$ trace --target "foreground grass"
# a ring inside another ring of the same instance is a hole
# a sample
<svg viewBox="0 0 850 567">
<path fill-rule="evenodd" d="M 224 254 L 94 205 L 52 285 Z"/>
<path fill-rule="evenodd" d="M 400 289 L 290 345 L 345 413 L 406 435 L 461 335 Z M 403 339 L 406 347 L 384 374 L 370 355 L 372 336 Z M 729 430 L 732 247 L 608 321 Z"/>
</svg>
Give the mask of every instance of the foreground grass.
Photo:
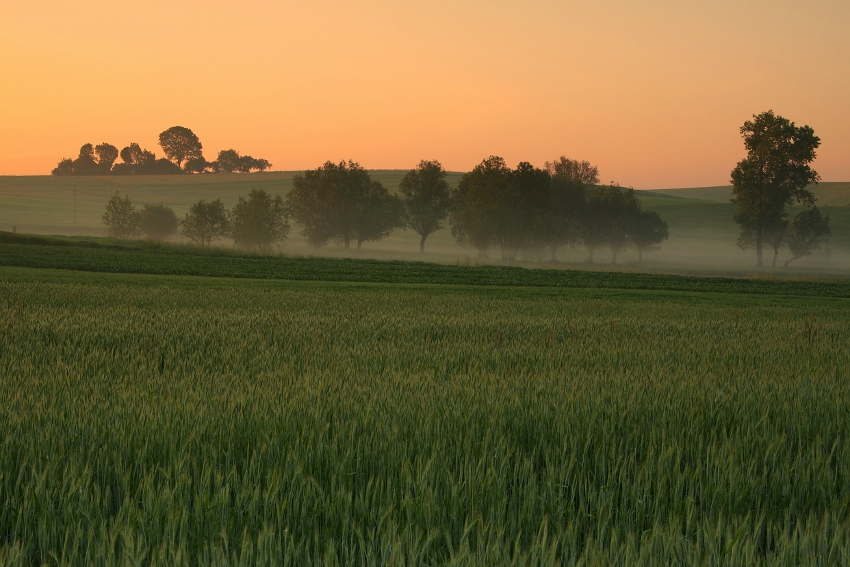
<svg viewBox="0 0 850 567">
<path fill-rule="evenodd" d="M 849 302 L 841 299 L 635 291 L 288 282 L 100 274 L 1 268 L 0 278 L 0 490 L 0 565 L 121 565 L 498 564 L 569 565 L 822 565 L 850 563 L 850 349 L 848 343 Z"/>
</svg>

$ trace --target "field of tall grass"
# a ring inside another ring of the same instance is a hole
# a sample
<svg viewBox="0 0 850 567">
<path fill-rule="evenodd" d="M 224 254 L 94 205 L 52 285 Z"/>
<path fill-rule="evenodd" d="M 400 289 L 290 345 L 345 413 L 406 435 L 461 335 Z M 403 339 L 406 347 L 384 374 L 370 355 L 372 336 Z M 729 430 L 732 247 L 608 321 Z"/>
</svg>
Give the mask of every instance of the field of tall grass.
<svg viewBox="0 0 850 567">
<path fill-rule="evenodd" d="M 143 275 L 84 274 L 1 268 L 0 284 L 0 565 L 845 565 L 850 563 L 850 306 L 847 299 L 648 291 L 363 284 L 210 279 Z"/>
</svg>

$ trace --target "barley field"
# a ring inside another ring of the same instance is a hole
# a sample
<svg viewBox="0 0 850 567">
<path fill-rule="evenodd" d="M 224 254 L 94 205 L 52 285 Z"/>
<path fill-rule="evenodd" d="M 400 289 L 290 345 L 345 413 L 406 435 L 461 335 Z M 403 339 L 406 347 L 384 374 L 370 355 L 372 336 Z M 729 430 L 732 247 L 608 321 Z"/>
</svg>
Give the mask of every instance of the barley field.
<svg viewBox="0 0 850 567">
<path fill-rule="evenodd" d="M 850 305 L 847 299 L 661 291 L 299 282 L 170 276 L 99 274 L 3 267 L 0 275 L 0 565 L 838 565 L 850 563 Z"/>
</svg>

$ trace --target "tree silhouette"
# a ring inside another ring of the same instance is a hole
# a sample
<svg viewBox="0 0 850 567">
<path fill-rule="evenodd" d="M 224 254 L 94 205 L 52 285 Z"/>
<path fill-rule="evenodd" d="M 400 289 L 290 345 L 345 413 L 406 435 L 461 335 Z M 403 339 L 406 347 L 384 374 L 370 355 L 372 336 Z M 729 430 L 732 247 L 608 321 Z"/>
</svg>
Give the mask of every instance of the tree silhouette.
<svg viewBox="0 0 850 567">
<path fill-rule="evenodd" d="M 235 244 L 239 246 L 261 248 L 286 239 L 289 233 L 288 212 L 280 196 L 273 197 L 264 190 L 253 189 L 249 194 L 247 200 L 240 196 L 230 216 L 231 234 Z"/>
<path fill-rule="evenodd" d="M 202 145 L 199 139 L 190 129 L 179 126 L 174 126 L 160 133 L 159 138 L 159 143 L 168 159 L 174 162 L 180 169 L 186 159 L 203 157 L 202 152 Z"/>
<path fill-rule="evenodd" d="M 230 225 L 227 211 L 220 199 L 209 202 L 201 200 L 191 206 L 187 214 L 179 221 L 180 231 L 182 235 L 188 238 L 193 242 L 202 246 L 208 246 L 214 241 L 230 233 Z"/>
<path fill-rule="evenodd" d="M 117 159 L 119 154 L 117 147 L 113 145 L 104 142 L 94 148 L 94 153 L 96 154 L 98 167 L 102 174 L 108 174 L 111 170 L 114 163 Z"/>
<path fill-rule="evenodd" d="M 588 191 L 599 182 L 598 169 L 587 161 L 574 160 L 561 156 L 558 160 L 544 164 L 551 177 L 551 201 L 547 212 L 543 243 L 550 248 L 551 261 L 556 261 L 558 249 L 579 239 L 579 225 Z"/>
<path fill-rule="evenodd" d="M 138 237 L 140 231 L 139 227 L 140 215 L 133 205 L 129 196 L 121 197 L 117 191 L 110 199 L 106 206 L 102 221 L 107 226 L 108 235 L 112 237 L 126 239 Z"/>
<path fill-rule="evenodd" d="M 218 173 L 234 173 L 239 169 L 240 165 L 241 157 L 237 151 L 232 149 L 227 150 L 223 150 L 219 152 L 217 159 L 213 164 L 214 170 Z"/>
<path fill-rule="evenodd" d="M 809 126 L 798 127 L 786 119 L 770 111 L 754 116 L 752 120 L 745 122 L 740 131 L 747 151 L 747 157 L 738 164 L 731 174 L 734 196 L 731 202 L 738 207 L 733 219 L 742 227 L 742 236 L 739 240 L 739 245 L 746 248 L 751 241 L 756 250 L 758 267 L 763 267 L 763 247 L 766 230 L 784 218 L 785 207 L 795 202 L 811 206 L 814 202 L 814 196 L 805 187 L 819 180 L 819 176 L 809 165 L 815 158 L 820 141 Z"/>
<path fill-rule="evenodd" d="M 363 242 L 384 237 L 400 223 L 400 205 L 397 199 L 391 199 L 387 190 L 378 182 L 372 181 L 367 171 L 357 163 L 350 160 L 338 163 L 328 162 L 315 170 L 310 170 L 293 178 L 293 188 L 286 198 L 294 219 L 302 228 L 302 234 L 312 246 L 322 246 L 332 239 L 342 243 L 345 248 L 349 248 L 352 240 L 360 246 Z"/>
<path fill-rule="evenodd" d="M 427 237 L 434 232 L 442 228 L 442 222 L 447 218 L 451 204 L 451 197 L 445 171 L 439 161 L 434 160 L 430 161 L 422 160 L 417 167 L 406 174 L 400 183 L 399 188 L 402 198 L 405 224 L 420 236 L 420 253 L 424 251 L 425 242 Z"/>
<path fill-rule="evenodd" d="M 450 216 L 451 231 L 458 244 L 472 246 L 478 250 L 479 257 L 486 257 L 489 246 L 497 241 L 496 233 L 500 215 L 499 207 L 509 189 L 511 171 L 507 166 L 503 158 L 496 156 L 489 156 L 469 172 L 463 175 L 456 189 L 452 191 L 453 205 Z"/>
<path fill-rule="evenodd" d="M 812 254 L 814 250 L 819 249 L 821 244 L 827 241 L 831 235 L 831 230 L 829 224 L 829 217 L 822 216 L 817 207 L 813 207 L 796 215 L 793 221 L 787 239 L 792 256 L 783 264 L 786 269 L 792 261 Z"/>
<path fill-rule="evenodd" d="M 162 240 L 171 236 L 177 232 L 178 224 L 178 219 L 174 211 L 169 207 L 162 204 L 145 204 L 140 212 L 139 221 L 139 227 L 141 232 L 150 238 L 156 240 Z"/>
<path fill-rule="evenodd" d="M 667 224 L 656 211 L 637 211 L 632 219 L 631 228 L 631 239 L 638 253 L 638 262 L 641 263 L 644 252 L 660 249 L 660 243 L 669 238 L 669 230 Z"/>
</svg>

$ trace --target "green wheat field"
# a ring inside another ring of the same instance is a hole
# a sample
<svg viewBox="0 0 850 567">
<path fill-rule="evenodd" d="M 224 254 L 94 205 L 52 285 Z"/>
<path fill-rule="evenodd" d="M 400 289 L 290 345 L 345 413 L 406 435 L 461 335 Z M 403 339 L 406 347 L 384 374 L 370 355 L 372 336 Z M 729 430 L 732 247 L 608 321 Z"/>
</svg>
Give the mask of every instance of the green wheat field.
<svg viewBox="0 0 850 567">
<path fill-rule="evenodd" d="M 323 281 L 117 273 L 20 267 L 52 247 L 31 245 L 31 256 L 0 243 L 0 512 L 0 565 L 171 565 L 850 565 L 850 301 L 845 283 L 801 282 L 740 289 L 719 280 L 707 291 L 693 291 L 670 276 L 654 276 L 636 289 L 625 289 L 634 275 L 620 274 L 622 285 L 560 287 L 509 278 L 485 286 L 414 283 L 427 265 L 408 265 L 391 284 L 333 280 L 343 264 L 328 264 Z M 135 272 L 111 256 L 94 256 L 109 271 Z M 379 264 L 351 260 L 345 269 L 367 273 Z"/>
</svg>

